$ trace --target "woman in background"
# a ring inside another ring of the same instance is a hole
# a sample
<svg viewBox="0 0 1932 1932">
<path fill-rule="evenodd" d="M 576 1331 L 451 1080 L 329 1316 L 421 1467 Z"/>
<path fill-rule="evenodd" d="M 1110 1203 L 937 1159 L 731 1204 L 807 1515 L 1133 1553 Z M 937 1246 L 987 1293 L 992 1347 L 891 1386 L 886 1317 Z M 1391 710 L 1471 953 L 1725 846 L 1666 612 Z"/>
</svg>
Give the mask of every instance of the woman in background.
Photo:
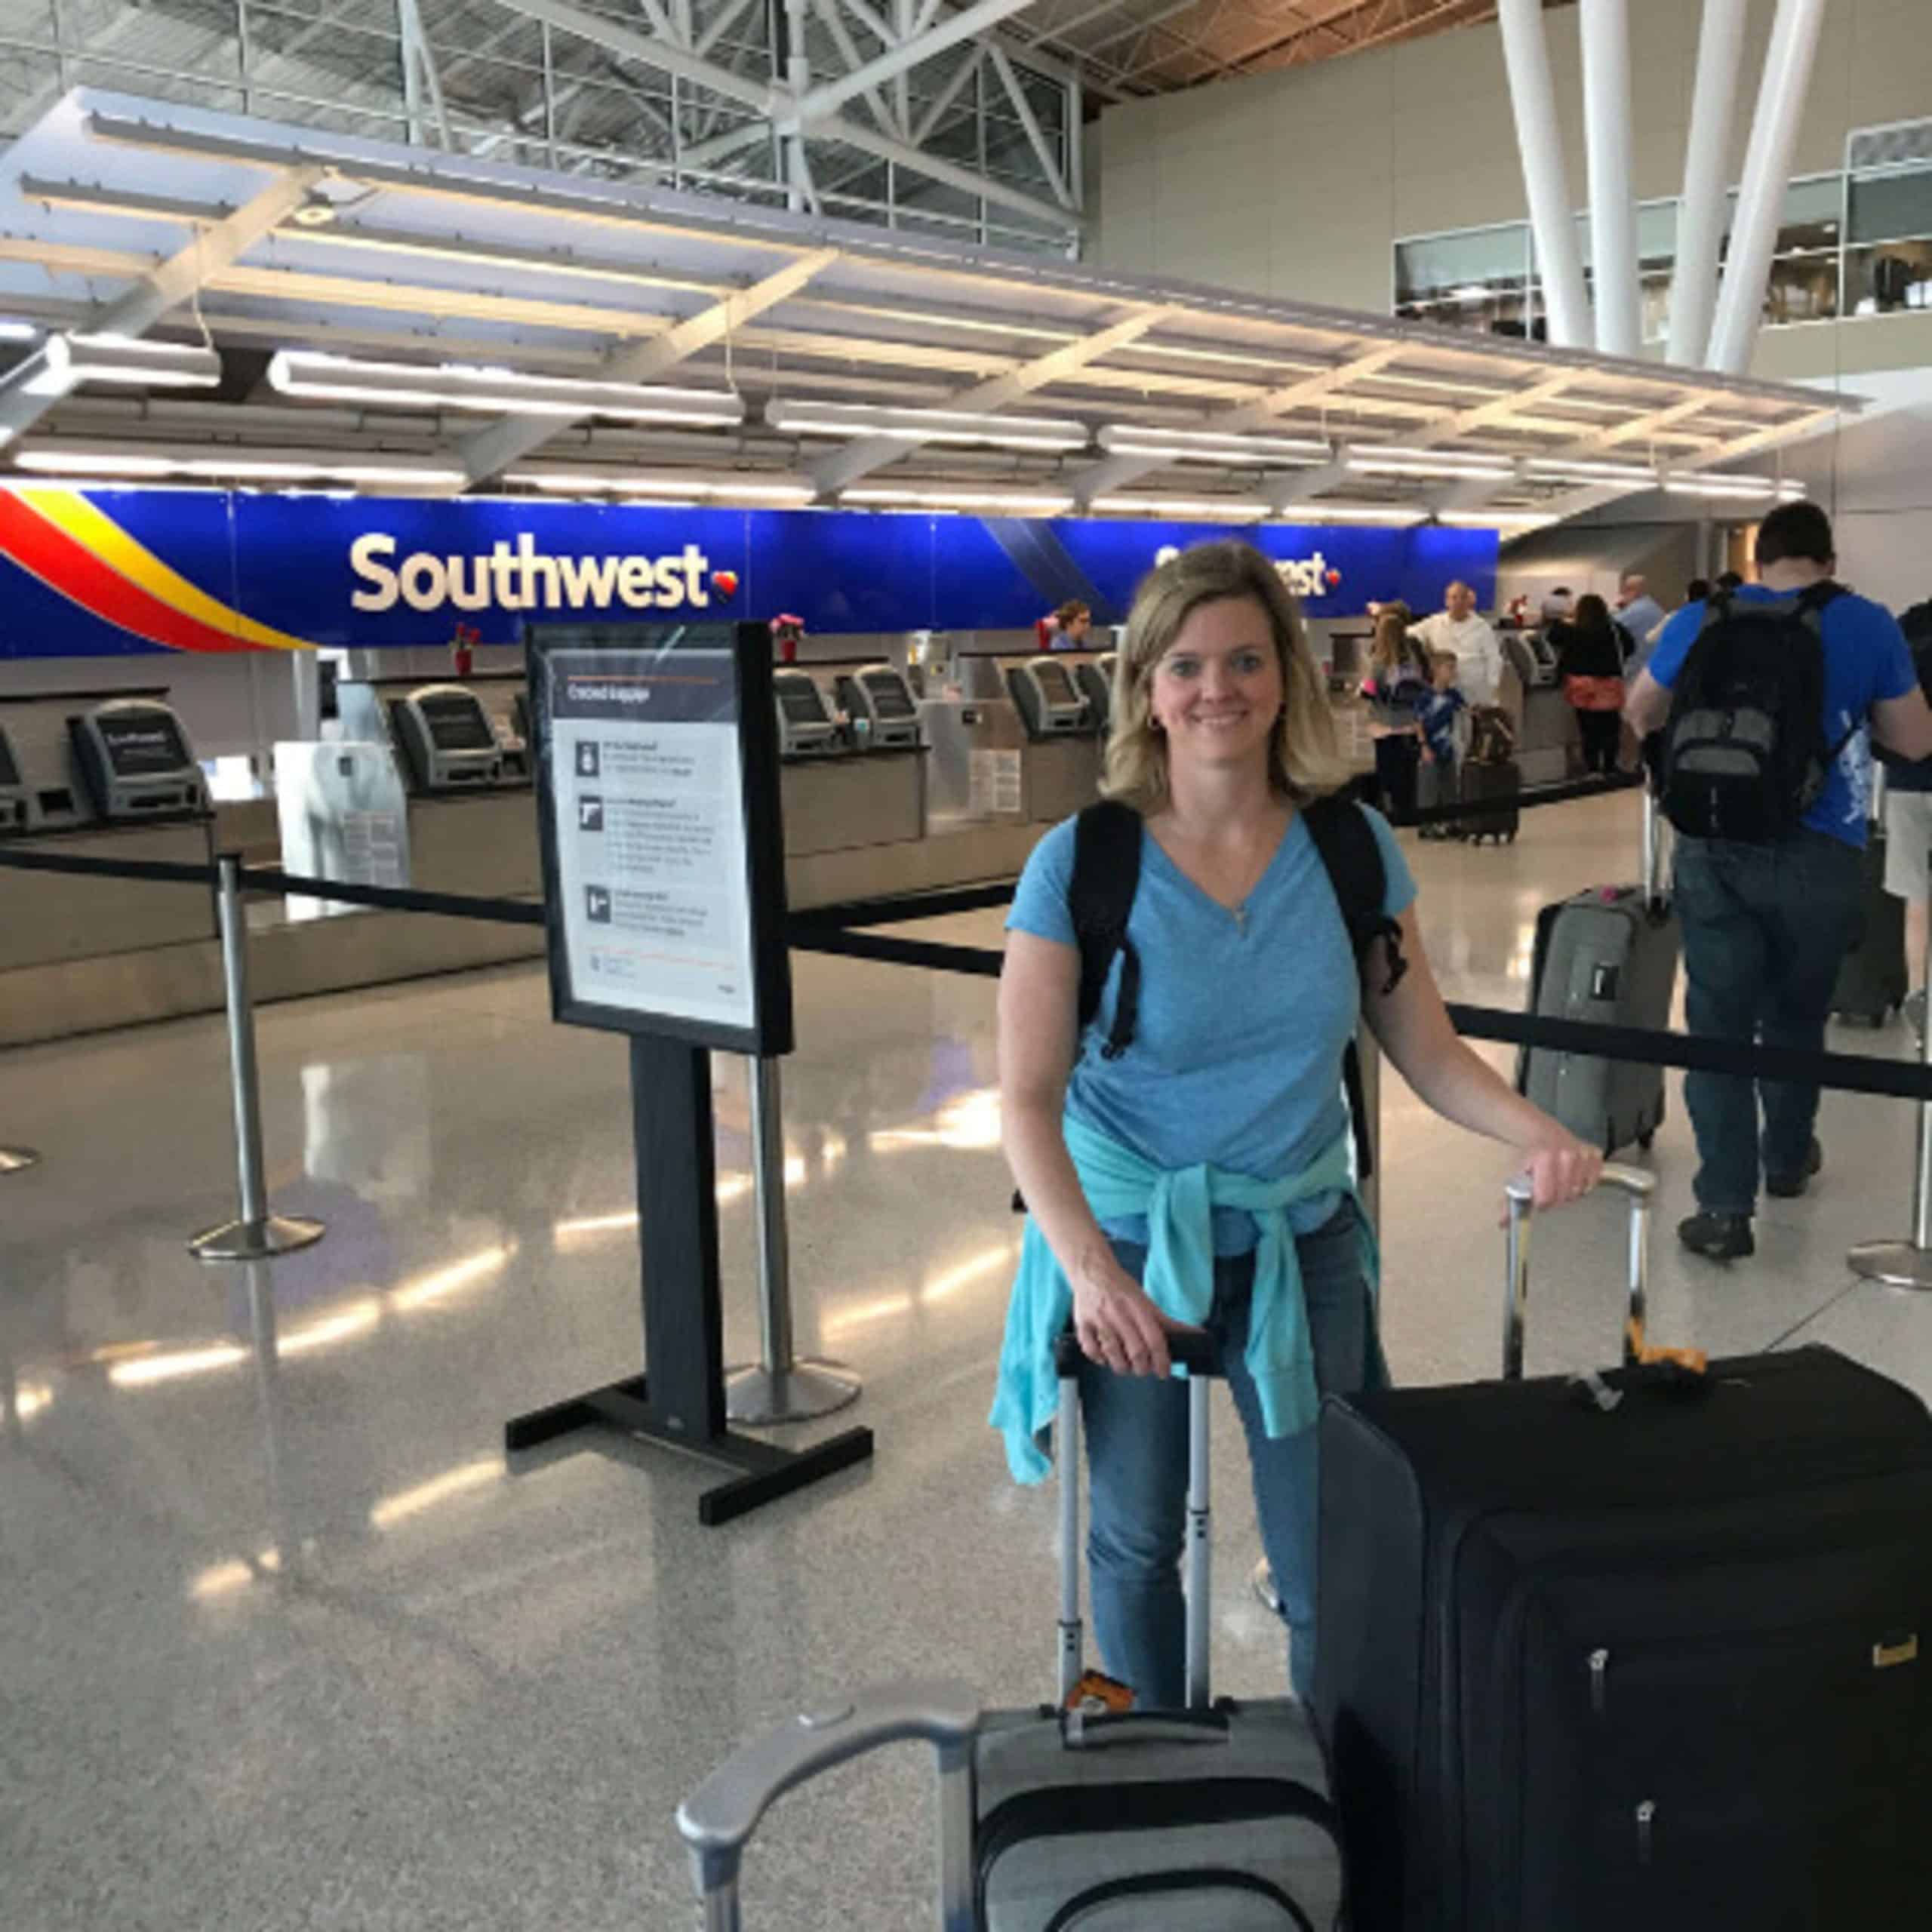
<svg viewBox="0 0 1932 1932">
<path fill-rule="evenodd" d="M 1574 618 L 1552 623 L 1546 635 L 1555 653 L 1560 688 L 1576 713 L 1586 772 L 1609 776 L 1617 768 L 1621 735 L 1621 715 L 1626 695 L 1624 668 L 1634 647 L 1629 632 L 1611 617 L 1604 598 L 1587 593 L 1577 601 Z"/>
<path fill-rule="evenodd" d="M 1370 706 L 1369 731 L 1374 746 L 1377 795 L 1384 811 L 1398 823 L 1411 819 L 1416 808 L 1420 749 L 1415 727 L 1417 704 L 1428 697 L 1432 675 L 1426 649 L 1410 633 L 1413 617 L 1406 605 L 1398 602 L 1380 606 L 1375 617 L 1367 675 L 1358 689 Z"/>
</svg>

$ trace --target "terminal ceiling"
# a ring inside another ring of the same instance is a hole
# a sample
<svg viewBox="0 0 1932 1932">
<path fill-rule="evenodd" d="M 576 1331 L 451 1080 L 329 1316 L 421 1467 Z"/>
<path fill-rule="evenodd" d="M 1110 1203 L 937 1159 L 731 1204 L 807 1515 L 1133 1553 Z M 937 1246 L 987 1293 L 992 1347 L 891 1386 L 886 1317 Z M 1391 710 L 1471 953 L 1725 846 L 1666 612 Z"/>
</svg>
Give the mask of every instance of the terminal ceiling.
<svg viewBox="0 0 1932 1932">
<path fill-rule="evenodd" d="M 416 472 L 418 487 L 762 500 L 1201 515 L 1549 518 L 1665 479 L 1693 489 L 1713 466 L 1757 460 L 1829 424 L 1834 405 L 1817 392 L 1189 286 L 1112 275 L 1044 255 L 968 251 L 943 239 L 115 95 L 79 92 L 51 106 L 0 162 L 0 317 L 46 330 L 112 328 L 220 351 L 220 387 L 194 390 L 87 385 L 54 398 L 30 395 L 35 343 L 0 382 L 0 466 L 31 475 L 248 479 L 363 462 Z M 286 348 L 417 366 L 481 365 L 537 376 L 675 386 L 742 400 L 743 420 L 712 428 L 619 422 L 598 414 L 501 415 L 378 398 L 320 401 L 269 384 L 269 357 Z M 1029 448 L 1022 435 L 949 444 L 904 420 L 859 433 L 782 427 L 806 405 L 1051 419 L 1061 446 Z"/>
</svg>

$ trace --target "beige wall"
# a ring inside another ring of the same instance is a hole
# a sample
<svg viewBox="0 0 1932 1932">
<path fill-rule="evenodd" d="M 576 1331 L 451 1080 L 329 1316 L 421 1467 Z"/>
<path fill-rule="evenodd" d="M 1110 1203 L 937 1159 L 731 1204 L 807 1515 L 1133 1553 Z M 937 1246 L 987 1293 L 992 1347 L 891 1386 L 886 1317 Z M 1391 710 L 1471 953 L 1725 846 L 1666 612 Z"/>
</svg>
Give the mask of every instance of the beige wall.
<svg viewBox="0 0 1932 1932">
<path fill-rule="evenodd" d="M 1098 166 L 1088 177 L 1102 198 L 1091 258 L 1109 268 L 1197 280 L 1386 313 L 1391 305 L 1392 244 L 1397 237 L 1524 217 L 1526 208 L 1499 35 L 1493 23 L 1306 67 L 1106 109 L 1099 122 Z M 1792 171 L 1801 174 L 1841 168 L 1847 129 L 1932 115 L 1932 0 L 1831 0 Z M 1631 0 L 1635 72 L 1635 190 L 1641 199 L 1678 192 L 1700 11 L 1697 0 Z M 1574 205 L 1586 202 L 1577 14 L 1568 8 L 1546 15 Z M 1780 331 L 1786 346 L 1767 348 L 1780 375 L 1820 374 L 1847 353 L 1865 324 Z M 1733 181 L 1740 174 L 1773 1 L 1754 0 L 1734 140 Z M 1905 345 L 1913 361 L 1932 361 L 1932 318 Z"/>
</svg>

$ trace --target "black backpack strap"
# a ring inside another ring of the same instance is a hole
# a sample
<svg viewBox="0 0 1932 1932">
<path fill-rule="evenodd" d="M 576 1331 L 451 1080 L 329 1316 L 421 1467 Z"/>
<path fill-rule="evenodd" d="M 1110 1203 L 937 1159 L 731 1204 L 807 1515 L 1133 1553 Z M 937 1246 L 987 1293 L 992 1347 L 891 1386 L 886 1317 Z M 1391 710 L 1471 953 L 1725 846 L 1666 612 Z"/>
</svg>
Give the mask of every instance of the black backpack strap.
<svg viewBox="0 0 1932 1932">
<path fill-rule="evenodd" d="M 1380 989 L 1384 995 L 1393 992 L 1408 968 L 1401 949 L 1401 928 L 1385 912 L 1388 879 L 1379 841 L 1361 807 L 1352 798 L 1340 794 L 1313 801 L 1302 812 L 1341 912 L 1358 969 L 1365 977 L 1369 970 L 1372 946 L 1380 939 L 1386 948 L 1387 975 Z M 1359 1054 L 1352 1039 L 1344 1051 L 1343 1075 L 1355 1134 L 1357 1178 L 1366 1180 L 1374 1170 Z"/>
<path fill-rule="evenodd" d="M 1140 962 L 1126 932 L 1140 878 L 1143 825 L 1140 814 L 1123 803 L 1105 800 L 1083 809 L 1076 819 L 1073 868 L 1067 897 L 1081 960 L 1078 1014 L 1079 1031 L 1083 1033 L 1097 1014 L 1115 954 L 1121 955 L 1121 982 L 1103 1055 L 1116 1059 L 1133 1041 L 1137 1022 Z"/>
</svg>

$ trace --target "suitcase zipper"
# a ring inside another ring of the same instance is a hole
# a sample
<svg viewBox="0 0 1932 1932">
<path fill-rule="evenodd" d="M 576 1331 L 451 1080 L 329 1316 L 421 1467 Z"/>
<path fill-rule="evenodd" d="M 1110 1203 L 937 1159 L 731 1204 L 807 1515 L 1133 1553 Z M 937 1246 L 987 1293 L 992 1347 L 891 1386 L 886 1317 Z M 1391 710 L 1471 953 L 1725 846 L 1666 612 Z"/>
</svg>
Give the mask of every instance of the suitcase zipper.
<svg viewBox="0 0 1932 1932">
<path fill-rule="evenodd" d="M 1654 1800 L 1646 1799 L 1638 1804 L 1635 1811 L 1638 1863 L 1647 1869 L 1652 1864 L 1653 1828 L 1657 1807 Z"/>
</svg>

